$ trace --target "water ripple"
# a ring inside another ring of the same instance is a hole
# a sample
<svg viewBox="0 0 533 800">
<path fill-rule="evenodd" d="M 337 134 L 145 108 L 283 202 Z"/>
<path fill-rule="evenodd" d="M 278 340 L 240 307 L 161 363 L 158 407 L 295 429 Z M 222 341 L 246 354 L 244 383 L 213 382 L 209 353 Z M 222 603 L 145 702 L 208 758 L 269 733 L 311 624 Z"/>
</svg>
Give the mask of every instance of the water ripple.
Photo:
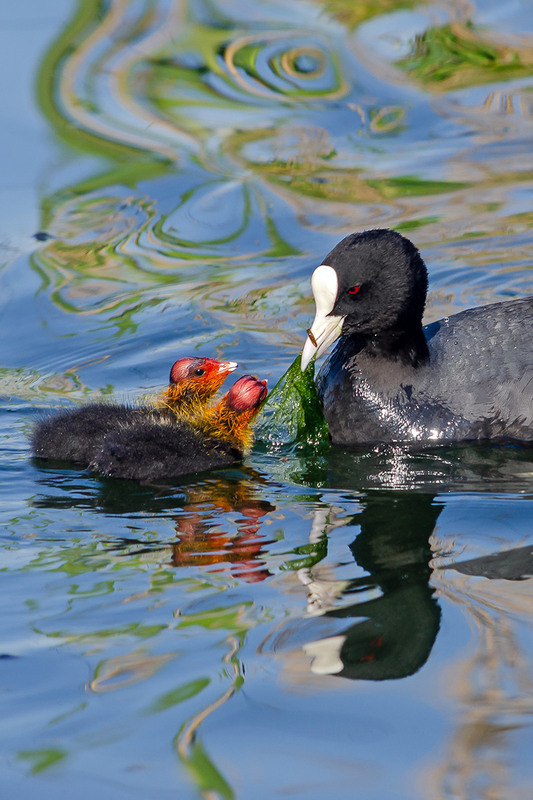
<svg viewBox="0 0 533 800">
<path fill-rule="evenodd" d="M 278 31 L 234 39 L 221 54 L 227 75 L 231 76 L 234 85 L 249 96 L 283 102 L 294 101 L 333 100 L 344 96 L 348 91 L 348 84 L 341 74 L 338 62 L 333 53 L 310 32 L 293 31 L 289 33 Z"/>
</svg>

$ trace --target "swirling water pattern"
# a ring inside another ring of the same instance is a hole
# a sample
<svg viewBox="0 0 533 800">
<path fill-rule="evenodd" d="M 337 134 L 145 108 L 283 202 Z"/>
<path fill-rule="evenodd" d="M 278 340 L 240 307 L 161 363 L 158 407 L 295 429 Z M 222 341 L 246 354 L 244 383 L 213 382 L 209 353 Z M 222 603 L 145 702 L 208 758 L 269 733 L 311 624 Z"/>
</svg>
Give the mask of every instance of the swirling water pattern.
<svg viewBox="0 0 533 800">
<path fill-rule="evenodd" d="M 95 396 L 134 397 L 164 383 L 171 363 L 182 353 L 202 353 L 236 359 L 242 369 L 276 380 L 295 357 L 312 312 L 308 283 L 312 267 L 344 233 L 364 227 L 389 226 L 404 230 L 421 246 L 430 268 L 429 320 L 471 305 L 531 293 L 533 16 L 528 4 L 396 2 L 243 2 L 239 0 L 85 0 L 51 25 L 32 70 L 40 111 L 53 141 L 45 168 L 34 178 L 40 201 L 40 242 L 25 248 L 3 230 L 2 363 L 1 554 L 4 613 L 0 664 L 5 692 L 1 784 L 15 797 L 63 795 L 75 780 L 78 795 L 109 797 L 351 797 L 356 790 L 367 798 L 470 798 L 526 796 L 531 782 L 531 525 L 533 454 L 526 448 L 443 448 L 414 454 L 394 449 L 358 453 L 255 449 L 243 466 L 154 488 L 99 480 L 83 471 L 31 463 L 26 435 L 42 409 Z"/>
</svg>

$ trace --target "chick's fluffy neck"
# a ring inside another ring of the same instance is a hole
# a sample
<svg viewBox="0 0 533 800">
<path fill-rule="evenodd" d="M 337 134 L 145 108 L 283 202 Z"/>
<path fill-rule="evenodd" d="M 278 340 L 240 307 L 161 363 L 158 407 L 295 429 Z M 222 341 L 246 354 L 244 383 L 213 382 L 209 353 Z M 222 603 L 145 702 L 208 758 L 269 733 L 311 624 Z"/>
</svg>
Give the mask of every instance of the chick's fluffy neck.
<svg viewBox="0 0 533 800">
<path fill-rule="evenodd" d="M 250 427 L 252 421 L 258 413 L 259 407 L 251 407 L 238 412 L 228 404 L 226 396 L 213 407 L 207 410 L 201 422 L 201 428 L 212 437 L 223 439 L 243 451 L 247 451 L 252 444 L 253 434 Z"/>
<path fill-rule="evenodd" d="M 205 382 L 201 384 L 171 384 L 160 394 L 155 403 L 156 407 L 168 408 L 176 414 L 193 417 L 200 412 L 216 391 L 218 386 L 213 387 L 210 383 Z"/>
</svg>

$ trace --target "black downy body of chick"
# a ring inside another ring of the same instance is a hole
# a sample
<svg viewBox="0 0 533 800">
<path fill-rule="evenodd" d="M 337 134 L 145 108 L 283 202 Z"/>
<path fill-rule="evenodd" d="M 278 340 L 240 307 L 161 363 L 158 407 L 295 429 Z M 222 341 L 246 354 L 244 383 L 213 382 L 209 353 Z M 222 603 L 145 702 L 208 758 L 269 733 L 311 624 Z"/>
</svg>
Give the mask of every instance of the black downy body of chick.
<svg viewBox="0 0 533 800">
<path fill-rule="evenodd" d="M 90 469 L 105 476 L 149 482 L 198 472 L 240 461 L 251 442 L 250 425 L 267 393 L 266 382 L 247 375 L 240 378 L 216 405 L 206 411 L 202 418 L 195 418 L 193 422 L 182 419 L 171 423 L 166 419 L 143 418 L 106 435 L 100 449 L 91 462 Z"/>
<path fill-rule="evenodd" d="M 207 358 L 183 357 L 175 362 L 170 370 L 169 386 L 150 404 L 135 406 L 114 403 L 96 402 L 46 416 L 36 424 L 31 438 L 32 454 L 38 458 L 59 461 L 72 461 L 87 467 L 100 447 L 104 436 L 111 432 L 134 424 L 142 419 L 157 422 L 174 422 L 178 416 L 193 416 L 204 408 L 220 387 L 227 375 L 237 367 L 236 362 L 222 362 Z"/>
</svg>

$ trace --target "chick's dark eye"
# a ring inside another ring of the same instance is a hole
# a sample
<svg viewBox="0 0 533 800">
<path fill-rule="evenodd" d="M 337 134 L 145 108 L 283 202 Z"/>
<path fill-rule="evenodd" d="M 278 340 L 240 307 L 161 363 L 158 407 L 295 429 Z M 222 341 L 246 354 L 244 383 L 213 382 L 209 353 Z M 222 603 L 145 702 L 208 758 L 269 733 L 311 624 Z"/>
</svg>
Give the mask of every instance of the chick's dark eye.
<svg viewBox="0 0 533 800">
<path fill-rule="evenodd" d="M 194 376 L 200 377 L 204 375 L 205 374 L 205 370 L 201 368 L 196 368 L 194 371 Z"/>
<path fill-rule="evenodd" d="M 356 295 L 360 290 L 360 286 L 358 285 L 356 285 L 348 289 L 348 294 L 352 295 Z"/>
</svg>

